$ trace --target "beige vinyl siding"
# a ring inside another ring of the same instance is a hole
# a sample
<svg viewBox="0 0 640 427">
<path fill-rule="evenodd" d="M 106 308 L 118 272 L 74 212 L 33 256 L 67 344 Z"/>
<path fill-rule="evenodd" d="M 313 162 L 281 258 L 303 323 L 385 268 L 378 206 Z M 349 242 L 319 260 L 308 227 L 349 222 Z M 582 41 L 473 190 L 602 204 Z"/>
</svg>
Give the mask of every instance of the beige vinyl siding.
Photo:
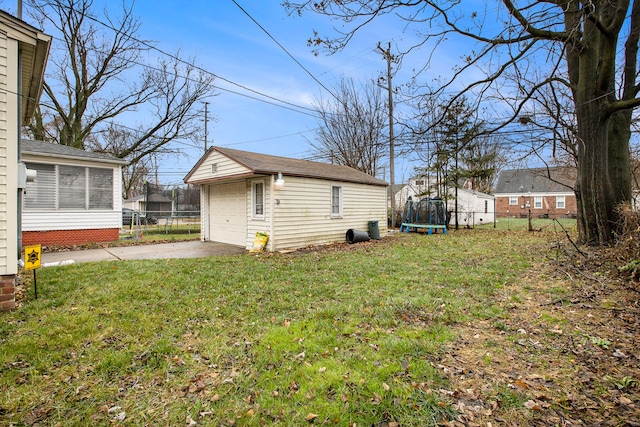
<svg viewBox="0 0 640 427">
<path fill-rule="evenodd" d="M 195 170 L 190 178 L 189 182 L 201 182 L 224 177 L 240 176 L 249 174 L 251 172 L 249 169 L 242 165 L 217 152 L 212 152 L 200 166 Z M 214 173 L 212 169 L 214 163 L 216 166 L 216 172 Z"/>
<path fill-rule="evenodd" d="M 277 238 L 274 250 L 290 249 L 345 240 L 345 235 L 348 229 L 368 230 L 368 221 L 377 220 L 381 234 L 386 232 L 386 187 L 307 178 L 287 177 L 284 190 L 274 192 L 274 199 L 279 199 L 281 204 L 274 204 L 275 213 L 273 231 Z M 331 218 L 331 185 L 342 186 L 343 216 L 339 218 Z"/>
<path fill-rule="evenodd" d="M 6 33 L 0 32 L 0 171 L 0 274 L 5 275 L 17 274 L 18 249 L 17 244 L 17 228 L 18 224 L 17 211 L 17 170 L 18 150 L 17 146 L 18 136 L 17 130 L 18 116 L 17 108 L 10 107 L 19 105 L 15 94 L 18 90 L 18 75 L 17 71 L 18 43 L 14 40 L 8 38 Z"/>
<path fill-rule="evenodd" d="M 0 275 L 12 274 L 8 271 L 7 248 L 8 244 L 7 205 L 7 133 L 7 99 L 8 89 L 7 84 L 8 80 L 7 71 L 8 60 L 7 55 L 7 37 L 4 32 L 0 32 Z"/>
</svg>

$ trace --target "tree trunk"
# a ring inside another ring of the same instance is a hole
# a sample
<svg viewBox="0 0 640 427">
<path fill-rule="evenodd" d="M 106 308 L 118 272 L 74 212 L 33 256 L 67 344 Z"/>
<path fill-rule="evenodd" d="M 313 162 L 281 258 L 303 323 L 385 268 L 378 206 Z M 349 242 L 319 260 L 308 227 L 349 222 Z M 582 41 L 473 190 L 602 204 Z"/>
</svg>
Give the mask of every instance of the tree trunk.
<svg viewBox="0 0 640 427">
<path fill-rule="evenodd" d="M 624 110 L 616 113 L 612 116 L 611 120 L 609 136 L 609 150 L 610 178 L 613 189 L 613 196 L 615 200 L 615 206 L 626 203 L 630 203 L 632 197 L 631 188 L 631 182 L 632 178 L 631 169 L 630 144 L 632 114 L 632 110 Z"/>
<path fill-rule="evenodd" d="M 615 207 L 621 200 L 614 195 L 614 186 L 611 180 L 612 170 L 619 171 L 611 161 L 610 154 L 611 149 L 609 128 L 611 119 L 602 115 L 604 100 L 596 100 L 576 106 L 579 138 L 578 147 L 578 173 L 576 185 L 576 195 L 578 202 L 578 229 L 580 233 L 580 243 L 592 245 L 606 245 L 613 242 L 615 226 L 617 222 L 617 211 Z"/>
</svg>

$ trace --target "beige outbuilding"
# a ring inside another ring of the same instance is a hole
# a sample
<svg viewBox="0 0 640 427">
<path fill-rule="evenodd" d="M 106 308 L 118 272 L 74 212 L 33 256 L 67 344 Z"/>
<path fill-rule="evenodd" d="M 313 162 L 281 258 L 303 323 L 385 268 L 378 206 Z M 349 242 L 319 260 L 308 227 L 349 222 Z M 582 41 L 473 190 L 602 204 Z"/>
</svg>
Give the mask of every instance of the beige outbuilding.
<svg viewBox="0 0 640 427">
<path fill-rule="evenodd" d="M 219 147 L 211 147 L 186 176 L 184 181 L 189 184 L 200 184 L 201 212 L 201 240 L 214 241 L 251 248 L 257 233 L 268 234 L 266 250 L 279 251 L 344 241 L 348 230 L 367 231 L 372 223 L 381 236 L 387 233 L 387 182 L 349 167 L 249 152 Z"/>
</svg>

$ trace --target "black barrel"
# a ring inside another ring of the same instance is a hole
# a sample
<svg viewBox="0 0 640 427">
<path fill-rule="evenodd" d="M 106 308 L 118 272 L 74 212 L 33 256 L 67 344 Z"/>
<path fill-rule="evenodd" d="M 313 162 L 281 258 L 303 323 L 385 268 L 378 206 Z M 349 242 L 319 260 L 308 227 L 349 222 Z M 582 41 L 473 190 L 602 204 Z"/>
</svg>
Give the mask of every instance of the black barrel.
<svg viewBox="0 0 640 427">
<path fill-rule="evenodd" d="M 359 230 L 349 229 L 346 233 L 346 239 L 348 243 L 352 243 L 365 242 L 370 240 L 369 234 L 367 232 Z"/>
</svg>

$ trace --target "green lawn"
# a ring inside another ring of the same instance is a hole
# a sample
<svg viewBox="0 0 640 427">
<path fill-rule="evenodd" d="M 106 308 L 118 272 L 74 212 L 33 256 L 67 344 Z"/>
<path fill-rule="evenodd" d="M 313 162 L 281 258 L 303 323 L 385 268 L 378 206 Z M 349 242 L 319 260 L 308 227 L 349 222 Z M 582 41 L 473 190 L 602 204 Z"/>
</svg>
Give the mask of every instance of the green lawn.
<svg viewBox="0 0 640 427">
<path fill-rule="evenodd" d="M 439 355 L 456 339 L 455 325 L 483 320 L 499 322 L 504 311 L 493 303 L 493 296 L 519 273 L 544 256 L 550 233 L 495 230 L 491 228 L 427 235 L 397 235 L 380 242 L 289 254 L 249 254 L 218 258 L 88 263 L 37 270 L 39 298 L 34 301 L 32 284 L 20 309 L 0 315 L 0 424 L 80 426 L 92 425 L 276 425 L 373 425 L 426 426 L 454 417 L 456 412 L 448 395 L 438 391 L 447 387 L 447 378 L 436 368 Z"/>
</svg>

